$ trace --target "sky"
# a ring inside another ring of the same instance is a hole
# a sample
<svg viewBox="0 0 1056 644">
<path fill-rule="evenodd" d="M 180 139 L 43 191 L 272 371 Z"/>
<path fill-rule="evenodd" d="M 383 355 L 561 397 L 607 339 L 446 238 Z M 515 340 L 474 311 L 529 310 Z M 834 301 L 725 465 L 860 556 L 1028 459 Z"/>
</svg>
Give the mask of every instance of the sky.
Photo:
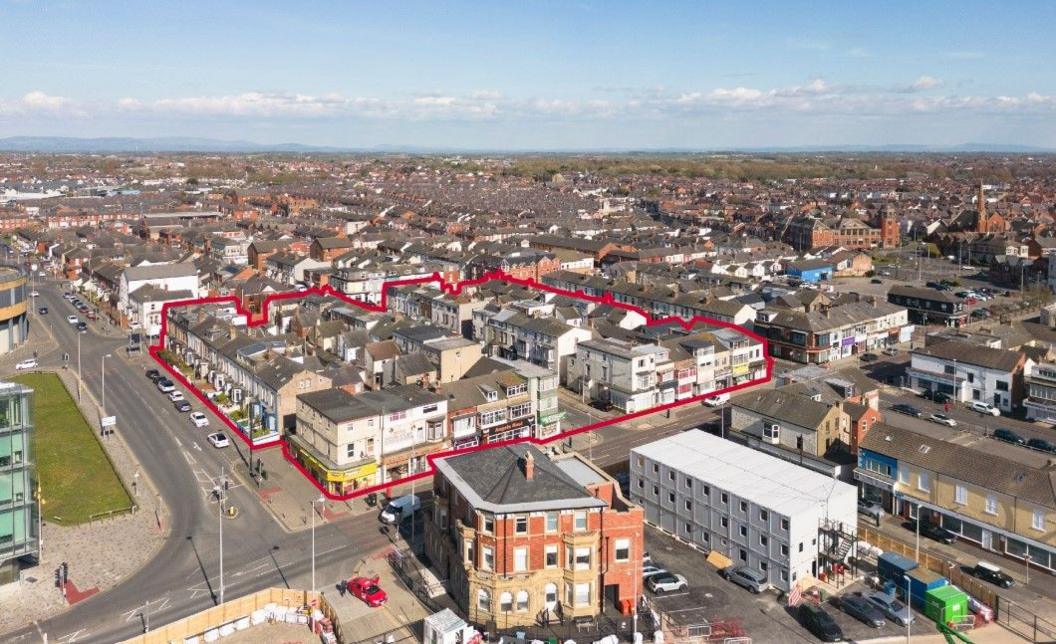
<svg viewBox="0 0 1056 644">
<path fill-rule="evenodd" d="M 1010 144 L 1056 148 L 1056 3 L 1047 1 L 987 2 L 802 2 L 520 1 L 481 2 L 227 1 L 0 1 L 0 136 L 193 137 L 364 148 L 388 146 L 470 149 L 714 149 L 793 146 Z"/>
</svg>

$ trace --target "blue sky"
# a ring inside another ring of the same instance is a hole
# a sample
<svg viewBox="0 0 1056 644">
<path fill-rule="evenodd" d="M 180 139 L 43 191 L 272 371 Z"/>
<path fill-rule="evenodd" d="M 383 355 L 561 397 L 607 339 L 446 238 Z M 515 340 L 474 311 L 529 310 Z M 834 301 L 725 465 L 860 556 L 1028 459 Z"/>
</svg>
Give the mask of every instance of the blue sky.
<svg viewBox="0 0 1056 644">
<path fill-rule="evenodd" d="M 0 0 L 0 135 L 187 136 L 344 146 L 405 145 L 512 149 L 691 148 L 909 143 L 936 145 L 983 142 L 1056 147 L 1055 2 L 899 2 L 479 2 L 137 2 Z"/>
</svg>

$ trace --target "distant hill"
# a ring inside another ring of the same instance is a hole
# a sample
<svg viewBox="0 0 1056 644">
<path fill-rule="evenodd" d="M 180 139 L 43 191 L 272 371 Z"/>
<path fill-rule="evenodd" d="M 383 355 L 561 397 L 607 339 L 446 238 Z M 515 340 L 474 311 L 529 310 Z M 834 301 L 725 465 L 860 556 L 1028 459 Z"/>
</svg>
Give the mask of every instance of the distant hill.
<svg viewBox="0 0 1056 644">
<path fill-rule="evenodd" d="M 295 143 L 263 144 L 249 141 L 186 137 L 169 137 L 147 138 L 117 137 L 88 138 L 37 136 L 0 137 L 0 151 L 10 152 L 65 153 L 142 153 L 167 152 L 240 153 L 332 153 L 420 154 L 494 153 L 621 154 L 631 153 L 646 154 L 691 154 L 724 152 L 747 153 L 914 153 L 990 153 L 1037 154 L 1052 153 L 1056 150 L 1026 145 L 991 143 L 968 143 L 952 146 L 936 146 L 909 144 L 743 147 L 708 148 L 670 147 L 646 148 L 535 149 L 467 148 L 386 144 L 369 147 L 343 147 L 317 146 Z"/>
</svg>

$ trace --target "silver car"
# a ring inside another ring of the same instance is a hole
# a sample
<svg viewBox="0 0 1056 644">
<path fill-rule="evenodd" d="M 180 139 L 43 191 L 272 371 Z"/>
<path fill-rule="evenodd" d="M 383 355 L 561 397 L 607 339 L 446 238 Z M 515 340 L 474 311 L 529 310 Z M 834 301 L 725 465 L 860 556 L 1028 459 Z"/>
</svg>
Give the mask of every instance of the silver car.
<svg viewBox="0 0 1056 644">
<path fill-rule="evenodd" d="M 889 594 L 881 592 L 874 592 L 866 596 L 867 600 L 882 612 L 885 616 L 903 626 L 914 621 L 914 618 L 908 606 L 893 596 Z"/>
<path fill-rule="evenodd" d="M 769 588 L 769 583 L 766 574 L 760 571 L 749 568 L 746 566 L 735 566 L 724 569 L 721 573 L 726 579 L 746 589 L 755 594 L 761 593 Z"/>
</svg>

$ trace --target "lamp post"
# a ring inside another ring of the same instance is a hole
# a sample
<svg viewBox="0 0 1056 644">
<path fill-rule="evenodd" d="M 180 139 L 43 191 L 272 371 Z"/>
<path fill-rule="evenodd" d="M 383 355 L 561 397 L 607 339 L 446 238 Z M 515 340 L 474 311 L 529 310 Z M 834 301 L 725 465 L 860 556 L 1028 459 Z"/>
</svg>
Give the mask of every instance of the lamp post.
<svg viewBox="0 0 1056 644">
<path fill-rule="evenodd" d="M 78 329 L 77 334 L 77 365 L 78 387 L 78 402 L 81 402 L 81 392 L 83 383 L 81 365 L 81 342 L 80 337 L 81 335 Z"/>
<path fill-rule="evenodd" d="M 316 503 L 325 503 L 326 499 L 322 496 L 319 497 L 311 502 L 312 521 L 311 544 L 311 585 L 313 596 L 316 591 L 315 556 L 316 551 L 315 538 L 316 514 Z"/>
<path fill-rule="evenodd" d="M 1031 558 L 1029 554 L 1024 556 L 1025 570 L 1025 581 L 1024 585 L 1029 585 L 1029 566 Z"/>
<path fill-rule="evenodd" d="M 910 593 L 911 591 L 909 575 L 903 575 L 906 585 L 905 603 L 906 607 L 906 638 L 907 644 L 911 641 L 911 626 L 912 618 Z"/>
<path fill-rule="evenodd" d="M 916 517 L 915 522 L 915 559 L 919 564 L 920 536 L 921 509 L 920 505 L 916 503 L 915 510 Z"/>
<path fill-rule="evenodd" d="M 106 409 L 105 369 L 106 359 L 112 357 L 111 354 L 104 354 L 101 358 L 101 403 L 102 411 L 104 418 L 107 414 Z"/>
<path fill-rule="evenodd" d="M 226 497 L 226 480 L 224 476 L 224 470 L 222 466 L 220 477 L 218 481 L 217 491 L 219 512 L 219 561 L 220 565 L 219 580 L 219 603 L 224 604 L 223 558 L 223 526 L 224 504 Z"/>
</svg>

